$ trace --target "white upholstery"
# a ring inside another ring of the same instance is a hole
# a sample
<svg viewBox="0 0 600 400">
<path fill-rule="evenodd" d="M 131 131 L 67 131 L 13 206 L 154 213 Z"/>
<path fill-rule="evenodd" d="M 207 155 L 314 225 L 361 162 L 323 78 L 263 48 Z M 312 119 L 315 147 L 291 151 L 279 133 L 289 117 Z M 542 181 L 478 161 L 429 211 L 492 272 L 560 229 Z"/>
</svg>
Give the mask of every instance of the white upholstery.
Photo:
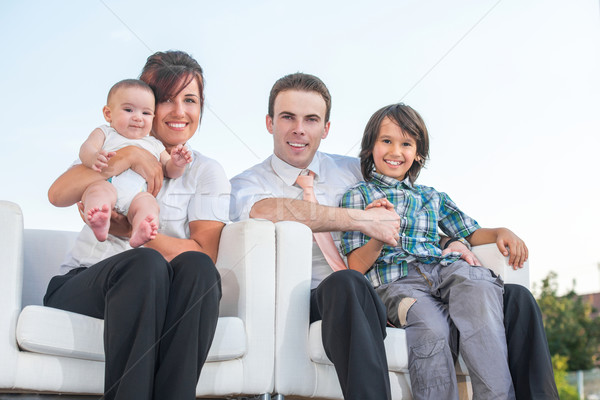
<svg viewBox="0 0 600 400">
<path fill-rule="evenodd" d="M 222 234 L 217 267 L 221 275 L 223 292 L 216 335 L 197 387 L 198 397 L 226 397 L 270 393 L 309 398 L 343 399 L 334 367 L 326 356 L 322 345 L 320 321 L 309 326 L 309 297 L 311 280 L 312 238 L 309 228 L 299 223 L 250 220 L 226 226 Z M 48 281 L 54 275 L 76 236 L 74 232 L 33 230 L 23 230 L 23 218 L 20 208 L 14 203 L 0 201 L 0 341 L 0 392 L 28 392 L 98 394 L 102 392 L 104 368 L 102 345 L 103 324 L 101 320 L 41 306 Z M 405 334 L 404 330 L 388 328 L 385 344 L 389 366 L 393 399 L 411 399 Z M 494 245 L 477 246 L 474 251 L 483 264 L 504 276 L 505 281 L 529 285 L 528 266 L 520 271 L 512 271 Z M 466 370 L 460 358 L 457 367 L 461 398 L 468 398 L 470 393 Z"/>
<path fill-rule="evenodd" d="M 277 246 L 276 339 L 275 380 L 275 392 L 284 395 L 297 396 L 302 398 L 343 399 L 341 390 L 333 365 L 325 354 L 321 339 L 321 322 L 317 321 L 309 326 L 309 299 L 311 276 L 311 232 L 307 226 L 291 222 L 281 222 L 276 224 Z M 385 343 L 393 399 L 411 399 L 410 380 L 408 373 L 408 356 L 404 329 L 387 328 L 387 335 Z M 474 247 L 474 252 L 483 265 L 502 275 L 506 282 L 529 286 L 529 272 L 527 263 L 522 270 L 514 271 L 507 265 L 507 258 L 503 257 L 494 244 Z M 460 396 L 463 399 L 472 397 L 469 378 L 461 357 L 456 365 Z"/>
<path fill-rule="evenodd" d="M 103 320 L 90 317 L 49 307 L 31 305 L 24 308 L 19 316 L 17 324 L 16 338 L 20 348 L 30 352 L 76 358 L 95 361 L 105 361 L 103 343 L 104 325 Z M 242 357 L 246 352 L 246 336 L 242 319 L 235 317 L 221 317 L 218 321 L 214 339 L 207 358 L 207 362 L 223 361 Z"/>
<path fill-rule="evenodd" d="M 54 275 L 76 236 L 75 232 L 32 230 L 23 230 L 23 218 L 20 208 L 14 203 L 0 200 L 0 307 L 0 392 L 26 392 L 100 394 L 103 390 L 104 360 L 102 337 L 104 324 L 98 319 L 41 306 L 48 281 Z M 250 220 L 226 226 L 222 234 L 217 267 L 221 275 L 223 292 L 216 334 L 197 387 L 197 396 L 218 397 L 272 393 L 274 385 L 275 244 L 274 224 L 267 221 Z"/>
</svg>

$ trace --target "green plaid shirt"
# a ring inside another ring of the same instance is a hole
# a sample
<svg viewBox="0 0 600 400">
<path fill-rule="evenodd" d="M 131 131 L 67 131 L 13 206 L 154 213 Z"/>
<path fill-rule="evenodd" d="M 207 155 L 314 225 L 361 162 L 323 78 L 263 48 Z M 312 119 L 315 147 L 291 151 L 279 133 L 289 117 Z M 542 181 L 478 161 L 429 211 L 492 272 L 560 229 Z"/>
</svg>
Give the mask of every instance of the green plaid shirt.
<svg viewBox="0 0 600 400">
<path fill-rule="evenodd" d="M 481 227 L 477 222 L 463 213 L 447 195 L 430 187 L 419 185 L 412 185 L 408 179 L 401 181 L 373 172 L 373 178 L 368 182 L 360 182 L 346 192 L 340 201 L 340 206 L 347 208 L 365 209 L 367 205 L 378 199 L 387 198 L 395 207 L 396 212 L 401 216 L 400 227 L 400 241 L 397 247 L 385 245 L 375 264 L 365 275 L 374 287 L 395 281 L 407 275 L 407 266 L 410 261 L 448 265 L 460 259 L 460 253 L 452 253 L 442 256 L 442 251 L 439 247 L 439 235 L 438 226 L 445 235 L 452 237 L 466 237 Z M 364 245 L 370 238 L 359 232 L 343 232 L 341 246 L 342 253 L 346 255 L 355 249 Z"/>
</svg>

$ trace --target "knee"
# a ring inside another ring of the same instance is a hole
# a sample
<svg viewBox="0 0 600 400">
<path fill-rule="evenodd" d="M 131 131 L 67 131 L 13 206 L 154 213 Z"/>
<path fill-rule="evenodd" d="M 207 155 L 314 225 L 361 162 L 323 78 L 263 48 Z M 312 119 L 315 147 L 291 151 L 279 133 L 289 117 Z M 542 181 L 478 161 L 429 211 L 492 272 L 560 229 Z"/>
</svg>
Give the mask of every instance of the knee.
<svg viewBox="0 0 600 400">
<path fill-rule="evenodd" d="M 195 251 L 189 251 L 181 254 L 174 258 L 170 263 L 173 268 L 174 274 L 177 280 L 183 282 L 196 286 L 207 288 L 217 287 L 220 294 L 221 282 L 220 275 L 214 263 L 210 257 L 204 253 Z"/>
<path fill-rule="evenodd" d="M 151 288 L 161 288 L 169 285 L 172 273 L 169 265 L 161 254 L 155 250 L 147 248 L 139 248 L 128 251 L 128 256 L 123 261 L 122 267 L 118 269 L 121 275 L 128 278 L 131 284 L 141 285 L 148 290 Z"/>
<path fill-rule="evenodd" d="M 322 283 L 325 290 L 332 293 L 335 292 L 337 296 L 352 297 L 359 293 L 369 290 L 372 290 L 370 284 L 361 273 L 355 270 L 348 269 L 335 272 L 326 278 Z"/>
<path fill-rule="evenodd" d="M 510 305 L 517 304 L 520 306 L 530 306 L 535 305 L 537 308 L 537 304 L 535 299 L 531 293 L 526 287 L 516 284 L 504 284 L 504 299 L 505 305 Z"/>
<path fill-rule="evenodd" d="M 538 315 L 542 315 L 537 303 L 531 292 L 526 287 L 516 284 L 505 284 L 503 297 L 504 303 L 505 317 L 510 317 L 511 314 L 518 314 L 523 316 L 527 316 L 527 318 L 537 318 Z"/>
</svg>

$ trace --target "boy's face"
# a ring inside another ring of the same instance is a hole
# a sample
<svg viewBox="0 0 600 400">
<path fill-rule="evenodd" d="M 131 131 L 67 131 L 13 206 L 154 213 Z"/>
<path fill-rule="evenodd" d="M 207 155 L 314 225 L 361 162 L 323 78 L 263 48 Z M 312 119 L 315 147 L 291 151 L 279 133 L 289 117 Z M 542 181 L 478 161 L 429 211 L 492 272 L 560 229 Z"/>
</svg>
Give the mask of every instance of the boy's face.
<svg viewBox="0 0 600 400">
<path fill-rule="evenodd" d="M 417 152 L 417 145 L 415 139 L 409 135 L 405 134 L 400 127 L 394 122 L 390 118 L 386 117 L 381 124 L 377 139 L 373 148 L 373 156 L 376 172 L 395 179 L 401 180 L 405 179 L 407 173 L 414 161 L 419 159 Z"/>
<path fill-rule="evenodd" d="M 138 139 L 146 136 L 151 132 L 155 105 L 154 95 L 149 91 L 139 87 L 127 87 L 118 89 L 111 97 L 109 104 L 104 107 L 103 112 L 106 121 L 121 135 L 130 139 Z"/>
<path fill-rule="evenodd" d="M 274 154 L 287 163 L 297 168 L 306 168 L 312 160 L 319 146 L 322 139 L 326 138 L 329 130 L 330 122 L 325 122 L 326 104 L 322 96 L 316 92 L 312 92 L 293 90 L 286 90 L 278 94 L 274 102 L 273 117 L 267 115 L 266 120 L 267 129 L 273 135 L 274 145 Z"/>
</svg>

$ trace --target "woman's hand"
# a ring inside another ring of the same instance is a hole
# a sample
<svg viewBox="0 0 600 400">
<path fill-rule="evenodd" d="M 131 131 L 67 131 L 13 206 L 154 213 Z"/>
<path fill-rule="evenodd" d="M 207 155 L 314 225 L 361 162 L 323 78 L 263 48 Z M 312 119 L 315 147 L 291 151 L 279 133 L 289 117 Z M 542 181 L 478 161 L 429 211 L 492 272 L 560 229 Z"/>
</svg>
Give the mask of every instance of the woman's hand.
<svg viewBox="0 0 600 400">
<path fill-rule="evenodd" d="M 190 235 L 190 239 L 183 239 L 171 237 L 159 233 L 156 238 L 147 242 L 144 246 L 159 251 L 168 262 L 178 255 L 186 251 L 198 251 L 207 254 L 216 263 L 220 238 L 222 230 L 225 224 L 219 221 L 201 220 L 189 222 Z"/>
<path fill-rule="evenodd" d="M 111 216 L 109 232 L 112 235 L 125 238 L 131 238 L 132 227 L 127 217 L 119 213 L 112 209 Z"/>
<path fill-rule="evenodd" d="M 155 197 L 159 192 L 162 186 L 164 175 L 162 166 L 155 156 L 145 150 L 135 146 L 128 146 L 119 150 L 116 155 L 110 159 L 112 167 L 120 173 L 129 168 L 143 177 L 146 181 L 148 186 L 146 190 Z"/>
</svg>

